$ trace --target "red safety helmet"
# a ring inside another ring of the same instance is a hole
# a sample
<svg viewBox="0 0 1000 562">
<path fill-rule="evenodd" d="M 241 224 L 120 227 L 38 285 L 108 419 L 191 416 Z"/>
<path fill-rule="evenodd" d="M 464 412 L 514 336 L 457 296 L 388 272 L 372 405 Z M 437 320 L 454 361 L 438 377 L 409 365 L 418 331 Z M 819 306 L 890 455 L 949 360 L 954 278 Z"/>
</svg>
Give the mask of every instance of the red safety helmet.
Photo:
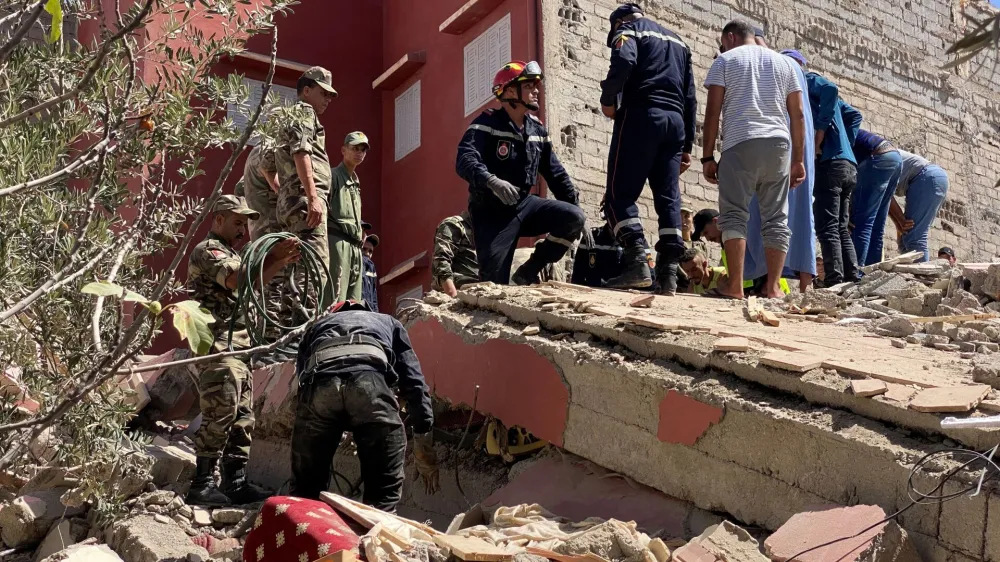
<svg viewBox="0 0 1000 562">
<path fill-rule="evenodd" d="M 502 102 L 521 103 L 533 110 L 538 110 L 537 106 L 530 105 L 521 100 L 520 84 L 525 82 L 540 81 L 544 79 L 540 66 L 536 61 L 526 62 L 516 60 L 507 63 L 497 72 L 494 78 L 492 91 L 495 97 Z M 518 84 L 518 98 L 502 98 L 503 91 L 512 84 Z"/>
</svg>

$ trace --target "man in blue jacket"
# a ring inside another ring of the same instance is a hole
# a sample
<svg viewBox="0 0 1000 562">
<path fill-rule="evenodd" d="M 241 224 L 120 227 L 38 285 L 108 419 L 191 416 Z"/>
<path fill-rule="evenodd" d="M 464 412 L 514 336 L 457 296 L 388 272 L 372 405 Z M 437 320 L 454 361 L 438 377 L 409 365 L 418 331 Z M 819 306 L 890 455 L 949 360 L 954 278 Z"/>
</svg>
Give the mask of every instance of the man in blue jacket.
<svg viewBox="0 0 1000 562">
<path fill-rule="evenodd" d="M 344 432 L 351 431 L 357 448 L 364 488 L 363 503 L 392 513 L 400 499 L 404 478 L 404 459 L 407 440 L 397 401 L 390 387 L 398 384 L 413 432 L 413 444 L 417 471 L 428 493 L 437 491 L 439 483 L 432 433 L 434 420 L 429 390 L 405 328 L 392 316 L 371 312 L 366 304 L 349 301 L 335 304 L 331 309 L 334 313 L 319 321 L 306 332 L 299 345 L 296 369 L 299 385 L 292 439 L 292 472 L 291 495 L 316 500 L 321 492 L 329 489 L 333 458 Z"/>
<path fill-rule="evenodd" d="M 616 238 L 624 250 L 622 274 L 607 281 L 608 286 L 616 288 L 641 288 L 650 286 L 652 281 L 645 253 L 646 241 L 636 203 L 648 179 L 658 220 L 657 261 L 662 293 L 673 293 L 678 259 L 686 249 L 681 230 L 679 176 L 690 166 L 697 114 L 697 103 L 690 49 L 676 34 L 644 16 L 639 5 L 632 3 L 619 6 L 610 16 L 611 31 L 608 36 L 608 45 L 612 50 L 608 74 L 601 84 L 602 92 L 600 100 L 604 114 L 615 120 L 609 152 L 605 211 Z"/>
<path fill-rule="evenodd" d="M 459 143 L 456 166 L 458 175 L 469 183 L 469 211 L 475 226 L 474 235 L 481 280 L 506 285 L 510 280 L 521 286 L 540 282 L 540 273 L 547 264 L 560 260 L 580 236 L 585 225 L 585 216 L 579 205 L 579 195 L 556 155 L 547 130 L 538 119 L 528 112 L 539 110 L 539 91 L 543 76 L 538 62 L 510 61 L 494 77 L 493 94 L 501 103 L 501 109 L 487 109 L 472 122 Z M 547 235 L 536 247 L 529 259 L 511 276 L 510 271 L 518 239 L 522 236 L 533 236 Z M 540 173 L 556 200 L 542 198 L 530 193 Z"/>
<path fill-rule="evenodd" d="M 838 86 L 816 72 L 808 72 L 806 76 L 810 104 L 814 120 L 816 156 L 813 211 L 816 231 L 823 256 L 826 286 L 831 286 L 847 281 L 856 281 L 861 277 L 849 226 L 850 220 L 850 201 L 857 182 L 857 164 L 852 148 L 862 121 L 862 114 L 840 98 Z"/>
</svg>

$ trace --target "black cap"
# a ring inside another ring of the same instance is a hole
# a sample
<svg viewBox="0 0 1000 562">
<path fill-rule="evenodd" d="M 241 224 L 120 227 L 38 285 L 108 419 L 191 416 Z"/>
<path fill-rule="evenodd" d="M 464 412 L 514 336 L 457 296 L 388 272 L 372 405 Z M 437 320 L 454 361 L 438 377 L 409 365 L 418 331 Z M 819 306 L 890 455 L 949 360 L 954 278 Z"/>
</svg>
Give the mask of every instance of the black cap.
<svg viewBox="0 0 1000 562">
<path fill-rule="evenodd" d="M 694 229 L 692 236 L 692 240 L 697 241 L 701 239 L 702 232 L 706 226 L 719 216 L 719 212 L 714 209 L 702 209 L 693 216 Z"/>
<path fill-rule="evenodd" d="M 938 255 L 943 254 L 945 254 L 952 258 L 956 257 L 955 253 L 952 248 L 948 247 L 943 247 L 938 251 Z"/>
<path fill-rule="evenodd" d="M 372 229 L 373 228 L 371 224 L 371 223 L 368 222 L 363 220 L 362 219 L 361 224 L 363 231 L 368 231 Z"/>
<path fill-rule="evenodd" d="M 373 234 L 365 237 L 365 241 L 371 243 L 373 247 L 377 247 L 379 245 L 380 241 L 379 237 L 377 235 Z"/>
<path fill-rule="evenodd" d="M 621 5 L 613 11 L 609 17 L 610 25 L 610 29 L 607 38 L 607 46 L 612 48 L 612 42 L 615 36 L 615 23 L 619 20 L 625 17 L 636 13 L 641 14 L 643 13 L 641 8 L 638 4 L 632 3 L 627 3 Z"/>
</svg>

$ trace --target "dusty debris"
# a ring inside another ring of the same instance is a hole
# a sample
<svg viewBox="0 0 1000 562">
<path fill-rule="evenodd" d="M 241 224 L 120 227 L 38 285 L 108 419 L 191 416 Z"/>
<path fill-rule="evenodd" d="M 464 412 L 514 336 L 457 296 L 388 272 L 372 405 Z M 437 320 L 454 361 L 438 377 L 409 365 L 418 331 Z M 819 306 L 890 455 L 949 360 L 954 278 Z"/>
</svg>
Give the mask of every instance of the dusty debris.
<svg viewBox="0 0 1000 562">
<path fill-rule="evenodd" d="M 532 324 L 525 327 L 522 331 L 522 335 L 528 336 L 540 334 L 540 326 L 536 324 Z"/>
<path fill-rule="evenodd" d="M 0 535 L 7 546 L 14 548 L 28 547 L 38 544 L 46 535 L 55 522 L 64 517 L 72 517 L 83 512 L 83 508 L 65 506 L 61 501 L 61 497 L 68 490 L 61 488 L 28 493 L 20 496 L 0 510 Z"/>
<path fill-rule="evenodd" d="M 888 390 L 887 384 L 883 381 L 871 379 L 859 379 L 850 381 L 850 386 L 853 394 L 864 397 L 870 397 L 885 394 Z"/>
<path fill-rule="evenodd" d="M 121 558 L 111 548 L 104 544 L 96 544 L 96 539 L 89 539 L 89 540 L 69 547 L 38 561 L 41 562 L 123 562 Z"/>
<path fill-rule="evenodd" d="M 718 559 L 727 562 L 769 562 L 768 558 L 761 553 L 759 543 L 745 530 L 726 520 L 721 523 L 708 528 L 699 536 L 692 541 L 700 545 L 710 552 L 716 555 Z"/>
<path fill-rule="evenodd" d="M 123 558 L 124 562 L 158 562 L 162 560 L 188 560 L 193 559 L 208 560 L 209 554 L 204 548 L 195 545 L 181 527 L 172 522 L 162 523 L 149 516 L 140 516 L 117 522 L 106 531 L 105 538 L 108 545 Z"/>
<path fill-rule="evenodd" d="M 655 296 L 651 294 L 649 295 L 644 295 L 637 297 L 630 302 L 628 306 L 639 308 L 650 308 L 655 299 Z"/>
<path fill-rule="evenodd" d="M 905 337 L 916 333 L 916 328 L 910 320 L 902 317 L 892 317 L 883 322 L 877 321 L 873 324 L 875 332 L 881 335 L 892 337 Z"/>
</svg>

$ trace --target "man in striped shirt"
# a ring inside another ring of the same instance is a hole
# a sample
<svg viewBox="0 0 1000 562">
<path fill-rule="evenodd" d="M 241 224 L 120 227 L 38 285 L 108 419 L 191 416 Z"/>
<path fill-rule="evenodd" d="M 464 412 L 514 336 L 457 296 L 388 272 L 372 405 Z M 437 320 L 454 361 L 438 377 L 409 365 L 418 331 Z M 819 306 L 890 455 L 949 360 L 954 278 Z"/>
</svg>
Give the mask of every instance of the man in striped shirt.
<svg viewBox="0 0 1000 562">
<path fill-rule="evenodd" d="M 719 185 L 719 223 L 723 245 L 728 257 L 729 279 L 717 290 L 722 296 L 737 299 L 743 298 L 742 281 L 750 198 L 756 194 L 759 201 L 768 274 L 765 296 L 781 298 L 780 280 L 790 237 L 787 217 L 789 188 L 798 186 L 805 178 L 804 155 L 804 115 L 801 89 L 791 60 L 769 49 L 756 45 L 753 28 L 746 22 L 735 19 L 722 29 L 720 52 L 708 74 L 705 84 L 708 89 L 703 145 L 703 174 L 710 183 Z M 721 119 L 722 128 L 722 158 L 717 164 L 714 154 Z"/>
</svg>

